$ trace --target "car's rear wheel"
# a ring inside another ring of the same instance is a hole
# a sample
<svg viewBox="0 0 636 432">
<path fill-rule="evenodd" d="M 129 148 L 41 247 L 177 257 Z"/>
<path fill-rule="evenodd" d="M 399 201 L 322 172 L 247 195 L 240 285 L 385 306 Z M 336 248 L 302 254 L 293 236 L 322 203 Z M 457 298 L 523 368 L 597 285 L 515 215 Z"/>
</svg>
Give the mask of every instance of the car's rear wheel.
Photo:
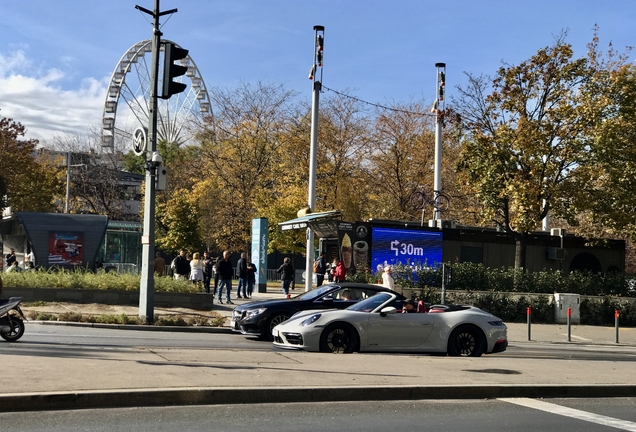
<svg viewBox="0 0 636 432">
<path fill-rule="evenodd" d="M 480 329 L 472 325 L 462 325 L 452 332 L 448 342 L 448 356 L 462 356 L 479 357 L 484 353 L 486 346 L 485 337 Z"/>
<path fill-rule="evenodd" d="M 357 332 L 349 325 L 342 323 L 338 323 L 328 326 L 322 333 L 320 340 L 320 352 L 343 353 L 352 353 L 358 349 L 358 341 L 359 343 Z"/>
<path fill-rule="evenodd" d="M 291 317 L 287 314 L 281 313 L 282 314 L 277 314 L 273 316 L 269 319 L 265 328 L 266 334 L 262 334 L 262 338 L 272 341 L 273 339 L 272 330 L 278 325 L 288 320 Z"/>
</svg>

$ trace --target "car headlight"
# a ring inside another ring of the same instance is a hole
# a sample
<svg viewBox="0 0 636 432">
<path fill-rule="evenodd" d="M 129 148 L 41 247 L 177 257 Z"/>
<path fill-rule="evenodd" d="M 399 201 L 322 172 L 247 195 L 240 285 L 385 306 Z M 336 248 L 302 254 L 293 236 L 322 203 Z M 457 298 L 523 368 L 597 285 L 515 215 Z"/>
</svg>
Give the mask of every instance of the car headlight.
<svg viewBox="0 0 636 432">
<path fill-rule="evenodd" d="M 256 309 L 251 309 L 246 312 L 245 317 L 246 318 L 251 318 L 259 315 L 264 313 L 266 310 L 266 308 L 260 308 Z"/>
<path fill-rule="evenodd" d="M 307 326 L 312 324 L 318 320 L 321 316 L 321 314 L 315 314 L 306 319 L 300 323 L 300 326 Z"/>
<path fill-rule="evenodd" d="M 502 326 L 504 325 L 502 321 L 500 320 L 498 321 L 489 321 L 488 323 L 493 326 Z"/>
</svg>

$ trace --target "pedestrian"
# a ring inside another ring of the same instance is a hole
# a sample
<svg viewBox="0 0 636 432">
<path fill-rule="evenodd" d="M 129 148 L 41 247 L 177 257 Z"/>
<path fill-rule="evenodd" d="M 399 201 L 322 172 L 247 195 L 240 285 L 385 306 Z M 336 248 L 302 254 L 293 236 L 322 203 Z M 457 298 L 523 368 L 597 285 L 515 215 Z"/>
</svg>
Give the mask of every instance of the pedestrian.
<svg viewBox="0 0 636 432">
<path fill-rule="evenodd" d="M 247 278 L 248 274 L 246 254 L 245 252 L 242 252 L 239 259 L 237 263 L 238 280 L 237 293 L 237 298 L 247 298 L 247 286 L 248 282 Z M 243 294 L 241 297 L 241 288 Z"/>
<path fill-rule="evenodd" d="M 203 259 L 203 282 L 206 293 L 210 293 L 210 283 L 213 276 L 213 272 L 214 260 L 210 257 L 208 252 L 204 252 Z"/>
<path fill-rule="evenodd" d="M 31 265 L 30 266 L 31 263 L 33 267 L 35 267 L 35 257 L 33 251 L 32 247 L 29 253 L 25 255 L 25 267 L 29 267 L 30 269 Z M 26 264 L 29 263 L 30 263 L 30 264 Z"/>
<path fill-rule="evenodd" d="M 11 267 L 11 265 L 15 262 L 17 262 L 17 258 L 16 257 L 14 248 L 10 248 L 10 253 L 6 255 L 6 258 L 7 268 Z"/>
<path fill-rule="evenodd" d="M 325 275 L 327 271 L 326 253 L 322 251 L 320 255 L 316 262 L 316 281 L 318 287 L 322 285 L 324 281 Z"/>
<path fill-rule="evenodd" d="M 165 259 L 161 257 L 161 252 L 156 252 L 155 256 L 156 256 L 155 260 L 154 261 L 154 271 L 157 276 L 164 276 L 165 274 Z"/>
<path fill-rule="evenodd" d="M 328 274 L 328 280 L 329 282 L 333 282 L 335 278 L 335 272 L 338 260 L 337 258 L 334 258 L 333 262 L 329 265 L 329 270 L 327 276 Z"/>
<path fill-rule="evenodd" d="M 186 257 L 186 251 L 183 249 L 181 249 L 178 256 L 173 260 L 174 267 L 174 271 L 175 279 L 189 279 L 190 267 L 189 262 Z"/>
<path fill-rule="evenodd" d="M 392 290 L 394 290 L 394 280 L 392 276 L 392 271 L 391 266 L 385 266 L 384 269 L 384 273 L 382 274 L 383 286 Z"/>
<path fill-rule="evenodd" d="M 255 264 L 249 260 L 247 268 L 248 276 L 247 275 L 248 284 L 248 288 L 247 290 L 248 298 L 252 298 L 253 288 L 256 282 L 255 276 L 257 272 L 257 268 L 256 268 Z"/>
<path fill-rule="evenodd" d="M 195 252 L 192 257 L 192 259 L 190 262 L 190 280 L 196 285 L 197 285 L 200 289 L 203 281 L 203 277 L 204 265 L 202 260 L 200 260 L 200 256 L 199 252 Z"/>
<path fill-rule="evenodd" d="M 234 304 L 231 300 L 232 281 L 233 273 L 234 273 L 232 265 L 230 261 L 229 262 L 230 252 L 225 250 L 223 253 L 223 258 L 218 260 L 216 268 L 216 272 L 218 275 L 219 280 L 218 285 L 218 296 L 219 304 L 223 304 L 222 297 L 223 288 L 226 287 L 226 300 L 228 304 Z"/>
<path fill-rule="evenodd" d="M 12 265 L 7 268 L 6 273 L 15 272 L 21 272 L 22 270 L 22 268 L 18 266 L 18 265 L 17 261 L 12 261 Z"/>
<path fill-rule="evenodd" d="M 294 278 L 294 268 L 289 257 L 285 257 L 282 265 L 277 269 L 277 273 L 281 274 L 282 285 L 282 289 L 284 294 L 289 297 L 289 290 L 292 282 Z"/>
<path fill-rule="evenodd" d="M 336 265 L 334 273 L 334 281 L 338 283 L 340 282 L 344 282 L 346 277 L 346 269 L 342 260 L 338 259 L 336 259 Z"/>
</svg>

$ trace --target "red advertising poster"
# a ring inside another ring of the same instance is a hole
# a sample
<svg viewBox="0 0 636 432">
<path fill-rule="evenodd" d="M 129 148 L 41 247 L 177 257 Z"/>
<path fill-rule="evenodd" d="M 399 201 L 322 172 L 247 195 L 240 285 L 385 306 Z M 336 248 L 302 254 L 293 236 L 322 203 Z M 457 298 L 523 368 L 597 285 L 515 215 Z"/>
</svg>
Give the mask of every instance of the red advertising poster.
<svg viewBox="0 0 636 432">
<path fill-rule="evenodd" d="M 58 265 L 62 266 L 73 265 L 82 265 L 83 259 L 83 233 L 73 232 L 49 232 L 48 254 L 48 265 Z"/>
</svg>

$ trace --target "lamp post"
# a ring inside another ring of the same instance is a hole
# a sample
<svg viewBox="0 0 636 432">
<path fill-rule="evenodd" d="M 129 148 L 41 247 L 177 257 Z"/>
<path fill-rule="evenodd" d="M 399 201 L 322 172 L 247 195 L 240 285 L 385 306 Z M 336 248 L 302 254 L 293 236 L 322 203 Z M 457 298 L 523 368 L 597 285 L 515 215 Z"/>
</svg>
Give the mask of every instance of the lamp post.
<svg viewBox="0 0 636 432">
<path fill-rule="evenodd" d="M 308 206 L 311 211 L 315 211 L 316 197 L 317 144 L 318 130 L 319 96 L 321 90 L 322 70 L 324 39 L 324 26 L 315 25 L 313 29 L 315 33 L 314 38 L 314 58 L 309 77 L 313 85 L 310 148 Z M 309 291 L 312 287 L 313 273 L 314 247 L 314 232 L 308 227 L 306 231 L 306 254 L 305 291 Z M 320 80 L 316 78 L 320 72 Z"/>
</svg>

